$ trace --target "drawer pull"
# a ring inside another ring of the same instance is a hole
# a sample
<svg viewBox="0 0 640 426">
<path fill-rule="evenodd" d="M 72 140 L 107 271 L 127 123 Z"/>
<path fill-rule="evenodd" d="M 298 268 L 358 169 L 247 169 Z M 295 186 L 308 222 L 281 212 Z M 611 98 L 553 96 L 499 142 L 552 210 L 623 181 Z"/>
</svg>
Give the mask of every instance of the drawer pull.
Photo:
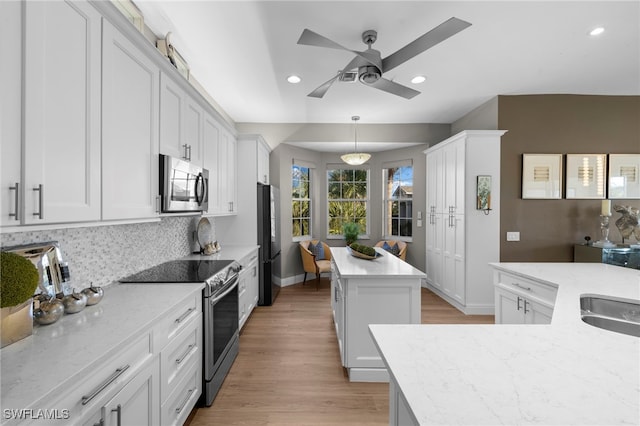
<svg viewBox="0 0 640 426">
<path fill-rule="evenodd" d="M 195 346 L 194 344 L 190 344 L 185 352 L 181 357 L 176 359 L 176 363 L 180 365 L 189 354 L 194 347 Z"/>
<path fill-rule="evenodd" d="M 17 182 L 16 181 L 15 186 L 10 186 L 9 189 L 13 191 L 15 191 L 15 199 L 14 197 L 15 203 L 15 213 L 9 213 L 10 218 L 11 217 L 15 217 L 15 220 L 18 221 L 20 220 L 19 213 L 19 183 Z"/>
<path fill-rule="evenodd" d="M 194 391 L 194 389 L 190 389 L 187 394 L 186 398 L 184 400 L 180 405 L 180 406 L 176 408 L 175 412 L 179 415 L 185 407 L 190 398 Z"/>
<path fill-rule="evenodd" d="M 102 391 L 114 381 L 127 370 L 131 366 L 127 364 L 123 367 L 116 369 L 114 373 L 110 376 L 101 384 L 97 387 L 87 396 L 82 396 L 82 405 L 86 405 Z"/>
<path fill-rule="evenodd" d="M 195 308 L 189 308 L 187 311 L 174 321 L 176 322 L 174 323 L 181 323 L 187 317 L 191 314 L 191 312 L 195 310 Z"/>
<path fill-rule="evenodd" d="M 526 315 L 529 311 L 530 313 L 530 308 L 528 311 L 527 306 L 527 305 L 531 303 L 529 302 L 525 299 L 524 300 L 524 312 Z"/>
<path fill-rule="evenodd" d="M 116 409 L 113 409 L 110 411 L 118 413 L 117 414 L 117 426 L 122 426 L 122 405 L 120 404 L 118 404 Z"/>
<path fill-rule="evenodd" d="M 513 282 L 515 283 L 511 283 L 515 286 L 527 291 L 532 291 L 531 287 L 527 287 L 520 284 L 516 282 Z"/>
<path fill-rule="evenodd" d="M 522 299 L 518 296 L 517 299 L 517 310 L 519 311 L 521 308 L 521 300 L 524 300 Z"/>
</svg>

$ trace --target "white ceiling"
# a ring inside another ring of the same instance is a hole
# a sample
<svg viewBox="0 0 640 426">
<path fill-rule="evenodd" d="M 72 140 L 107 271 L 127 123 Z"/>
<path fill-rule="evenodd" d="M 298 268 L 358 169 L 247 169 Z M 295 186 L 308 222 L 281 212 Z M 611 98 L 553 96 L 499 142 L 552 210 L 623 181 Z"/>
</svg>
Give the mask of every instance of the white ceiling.
<svg viewBox="0 0 640 426">
<path fill-rule="evenodd" d="M 171 31 L 173 44 L 190 65 L 193 75 L 235 122 L 292 123 L 350 123 L 352 115 L 361 115 L 361 123 L 450 123 L 497 95 L 569 93 L 573 94 L 640 95 L 640 1 L 464 1 L 141 1 L 135 2 L 143 12 L 146 24 L 159 36 Z M 452 16 L 468 21 L 472 26 L 385 74 L 386 78 L 422 91 L 420 95 L 408 100 L 357 83 L 335 83 L 323 99 L 308 98 L 308 93 L 331 77 L 354 57 L 348 52 L 296 44 L 304 28 L 308 28 L 350 49 L 365 50 L 360 33 L 373 28 L 379 33 L 374 47 L 386 57 Z M 606 32 L 598 37 L 591 37 L 587 33 L 596 26 L 605 26 Z M 409 80 L 419 73 L 428 77 L 425 83 L 413 86 Z M 302 83 L 295 85 L 287 83 L 286 77 L 291 74 L 301 75 Z"/>
</svg>

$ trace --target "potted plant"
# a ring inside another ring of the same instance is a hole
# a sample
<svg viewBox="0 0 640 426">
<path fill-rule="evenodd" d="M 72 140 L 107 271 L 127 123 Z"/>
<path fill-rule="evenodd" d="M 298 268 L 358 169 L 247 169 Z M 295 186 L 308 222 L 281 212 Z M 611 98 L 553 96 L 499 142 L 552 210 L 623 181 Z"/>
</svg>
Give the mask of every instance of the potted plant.
<svg viewBox="0 0 640 426">
<path fill-rule="evenodd" d="M 343 224 L 343 235 L 345 239 L 347 247 L 357 240 L 359 233 L 360 229 L 359 225 L 354 222 L 347 222 Z"/>
<path fill-rule="evenodd" d="M 32 334 L 33 325 L 32 308 L 32 299 L 40 278 L 38 271 L 31 261 L 20 255 L 9 252 L 0 252 L 0 327 L 1 347 L 7 346 Z"/>
</svg>

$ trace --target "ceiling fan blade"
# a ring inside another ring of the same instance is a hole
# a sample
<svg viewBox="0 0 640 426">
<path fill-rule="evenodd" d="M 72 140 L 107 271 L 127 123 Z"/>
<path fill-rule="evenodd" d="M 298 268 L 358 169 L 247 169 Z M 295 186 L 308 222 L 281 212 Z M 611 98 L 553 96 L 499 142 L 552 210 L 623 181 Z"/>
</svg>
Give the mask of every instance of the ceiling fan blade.
<svg viewBox="0 0 640 426">
<path fill-rule="evenodd" d="M 386 72 L 400 65 L 408 60 L 445 40 L 472 25 L 471 23 L 453 17 L 449 19 L 392 54 L 386 57 L 382 61 L 382 72 Z"/>
<path fill-rule="evenodd" d="M 358 67 L 362 60 L 359 56 L 355 56 L 341 71 L 340 70 L 336 76 L 324 83 L 307 95 L 308 97 L 322 98 L 331 86 L 341 75 L 350 70 L 354 68 Z"/>
<path fill-rule="evenodd" d="M 348 51 L 358 56 L 368 62 L 378 67 L 382 64 L 378 61 L 377 62 L 375 57 L 369 57 L 366 53 L 349 49 L 309 29 L 304 29 L 297 43 L 297 44 L 329 48 Z"/>
<path fill-rule="evenodd" d="M 420 92 L 387 79 L 383 78 L 379 78 L 377 81 L 368 85 L 380 90 L 396 95 L 400 96 L 406 99 L 410 99 L 414 97 L 420 93 Z"/>
<path fill-rule="evenodd" d="M 339 74 L 337 75 L 321 85 L 315 89 L 307 95 L 308 97 L 321 98 L 322 98 L 331 86 L 338 78 L 341 75 Z"/>
<path fill-rule="evenodd" d="M 313 46 L 329 48 L 343 50 L 352 51 L 346 48 L 339 44 L 315 32 L 308 29 L 304 29 L 297 43 L 297 44 Z"/>
</svg>

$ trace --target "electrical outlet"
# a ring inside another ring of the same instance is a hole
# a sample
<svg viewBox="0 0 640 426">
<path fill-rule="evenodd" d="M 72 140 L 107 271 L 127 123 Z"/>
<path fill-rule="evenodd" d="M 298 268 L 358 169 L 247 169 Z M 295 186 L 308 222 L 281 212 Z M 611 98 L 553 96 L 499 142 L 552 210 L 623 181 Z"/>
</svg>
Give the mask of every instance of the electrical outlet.
<svg viewBox="0 0 640 426">
<path fill-rule="evenodd" d="M 422 211 L 418 211 L 417 214 L 417 219 L 422 219 Z"/>
<path fill-rule="evenodd" d="M 520 241 L 520 232 L 507 232 L 507 233 L 506 237 L 507 241 Z"/>
<path fill-rule="evenodd" d="M 423 220 L 419 219 L 417 221 L 417 227 L 422 227 L 422 221 Z"/>
</svg>

